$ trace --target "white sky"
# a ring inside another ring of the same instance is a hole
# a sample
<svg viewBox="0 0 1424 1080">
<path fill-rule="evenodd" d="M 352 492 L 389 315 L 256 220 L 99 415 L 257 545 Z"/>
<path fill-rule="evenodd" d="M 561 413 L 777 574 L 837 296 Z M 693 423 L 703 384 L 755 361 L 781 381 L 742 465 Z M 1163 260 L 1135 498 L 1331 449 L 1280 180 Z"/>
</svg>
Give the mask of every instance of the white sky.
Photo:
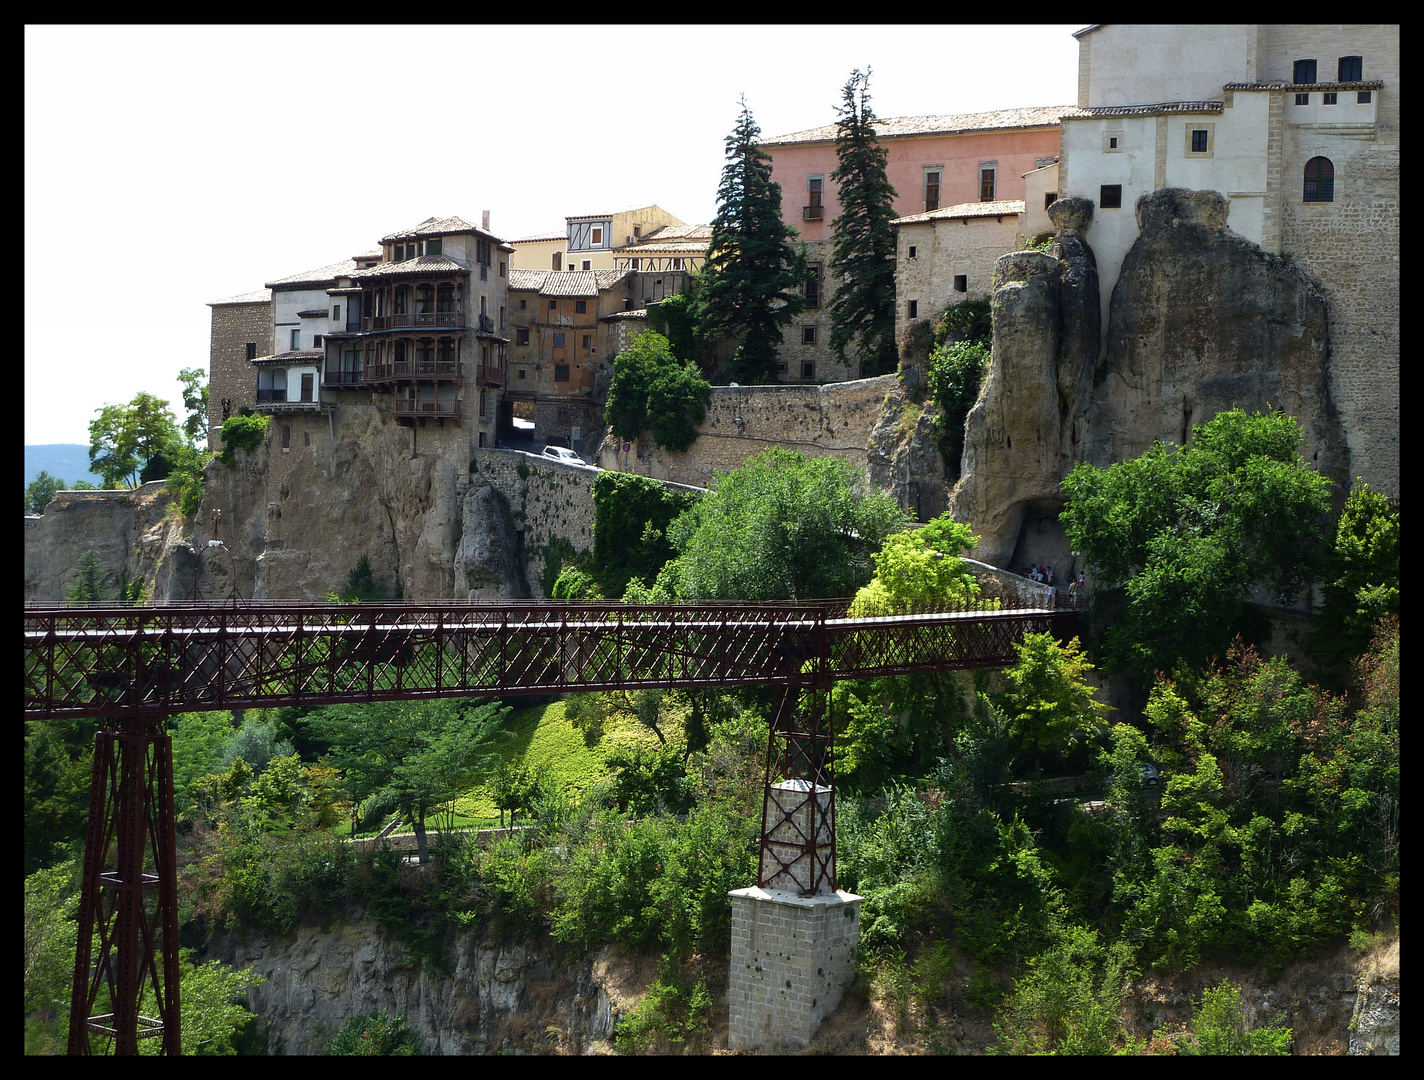
<svg viewBox="0 0 1424 1080">
<path fill-rule="evenodd" d="M 833 122 L 841 88 L 853 68 L 872 68 L 872 108 L 883 117 L 1074 103 L 1078 48 L 1070 26 L 837 25 L 584 27 L 27 26 L 25 36 L 25 443 L 86 443 L 94 410 L 147 391 L 167 398 L 181 421 L 180 368 L 208 366 L 210 302 L 372 249 L 383 236 L 433 216 L 458 216 L 477 224 L 488 209 L 493 232 L 507 239 L 563 230 L 563 216 L 655 203 L 690 224 L 711 222 L 724 151 L 742 93 L 766 137 Z"/>
</svg>

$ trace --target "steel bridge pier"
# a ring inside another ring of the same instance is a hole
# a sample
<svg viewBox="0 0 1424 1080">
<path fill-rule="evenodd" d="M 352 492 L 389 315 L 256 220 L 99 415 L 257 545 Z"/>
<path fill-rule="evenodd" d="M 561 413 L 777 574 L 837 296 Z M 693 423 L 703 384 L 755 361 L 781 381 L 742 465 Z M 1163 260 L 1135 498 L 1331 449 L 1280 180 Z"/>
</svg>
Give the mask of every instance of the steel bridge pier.
<svg viewBox="0 0 1424 1080">
<path fill-rule="evenodd" d="M 139 1039 L 160 1038 L 163 1054 L 180 1053 L 178 918 L 172 748 L 166 713 L 144 713 L 105 720 L 96 735 L 77 931 L 75 972 L 72 986 L 68 1053 L 90 1056 L 92 1035 L 104 1036 L 118 1055 L 137 1054 Z M 98 958 L 92 957 L 97 936 Z"/>
</svg>

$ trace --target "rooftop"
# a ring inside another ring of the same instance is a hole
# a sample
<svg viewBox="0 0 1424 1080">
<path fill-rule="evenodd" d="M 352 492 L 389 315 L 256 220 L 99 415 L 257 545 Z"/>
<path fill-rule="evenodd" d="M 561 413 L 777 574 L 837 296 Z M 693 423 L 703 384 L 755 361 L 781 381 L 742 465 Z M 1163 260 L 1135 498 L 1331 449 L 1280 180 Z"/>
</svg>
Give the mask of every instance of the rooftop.
<svg viewBox="0 0 1424 1080">
<path fill-rule="evenodd" d="M 509 274 L 509 290 L 535 290 L 545 296 L 596 297 L 600 291 L 610 288 L 630 272 L 624 269 L 589 271 L 550 270 L 511 270 Z"/>
<path fill-rule="evenodd" d="M 352 281 L 362 281 L 380 278 L 403 276 L 415 276 L 437 274 L 468 273 L 470 268 L 463 263 L 447 255 L 426 255 L 393 263 L 381 263 L 366 269 L 352 271 L 349 275 Z"/>
<path fill-rule="evenodd" d="M 437 218 L 431 217 L 409 229 L 397 231 L 382 238 L 382 244 L 420 237 L 438 236 L 454 234 L 476 234 L 490 239 L 503 246 L 506 242 L 488 230 L 471 224 L 458 217 Z"/>
<path fill-rule="evenodd" d="M 996 217 L 1022 214 L 1027 206 L 1023 200 L 1002 200 L 998 201 L 964 203 L 919 214 L 902 217 L 892 221 L 892 225 L 901 225 L 931 222 L 940 220 L 985 217 Z"/>
<path fill-rule="evenodd" d="M 316 285 L 323 282 L 334 283 L 338 276 L 349 276 L 358 264 L 353 259 L 345 259 L 340 262 L 312 270 L 267 282 L 267 288 L 298 287 L 305 285 Z"/>
<path fill-rule="evenodd" d="M 251 362 L 255 364 L 276 364 L 287 363 L 291 364 L 304 363 L 315 363 L 321 361 L 325 355 L 324 350 L 316 349 L 314 350 L 291 350 L 280 353 L 267 355 L 254 358 Z"/>
<path fill-rule="evenodd" d="M 208 302 L 208 306 L 270 302 L 272 294 L 269 287 L 258 290 Z"/>
<path fill-rule="evenodd" d="M 875 128 L 878 139 L 1052 126 L 1062 117 L 1076 114 L 1081 111 L 1074 105 L 1053 106 L 998 110 L 966 114 L 944 115 L 929 115 L 876 119 Z M 759 140 L 762 146 L 835 141 L 837 124 L 828 124 L 777 137 Z"/>
</svg>

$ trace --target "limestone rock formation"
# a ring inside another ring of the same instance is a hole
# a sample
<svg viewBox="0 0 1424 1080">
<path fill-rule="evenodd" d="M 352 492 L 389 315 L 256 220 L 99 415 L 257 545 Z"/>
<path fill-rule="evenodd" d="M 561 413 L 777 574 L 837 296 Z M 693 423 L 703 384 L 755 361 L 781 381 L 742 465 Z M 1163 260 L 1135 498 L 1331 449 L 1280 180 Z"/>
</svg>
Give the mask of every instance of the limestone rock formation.
<svg viewBox="0 0 1424 1080">
<path fill-rule="evenodd" d="M 482 484 L 468 489 L 464 497 L 459 543 L 454 549 L 455 598 L 476 599 L 523 598 L 529 595 L 522 577 L 518 537 L 509 507 L 492 485 Z"/>
<path fill-rule="evenodd" d="M 1349 483 L 1345 439 L 1330 393 L 1327 300 L 1317 285 L 1296 266 L 1226 229 L 1227 199 L 1219 192 L 1163 189 L 1139 198 L 1136 211 L 1141 233 L 1124 259 L 1111 302 L 1106 352 L 1086 414 L 1088 437 L 1084 458 L 1101 466 L 1138 456 L 1155 441 L 1184 443 L 1192 426 L 1234 407 L 1256 412 L 1279 407 L 1300 421 L 1304 435 L 1303 456 L 1328 477 Z"/>
<path fill-rule="evenodd" d="M 891 495 L 915 520 L 928 521 L 947 510 L 947 491 L 944 463 L 939 450 L 933 402 L 920 400 L 903 384 L 894 384 L 886 395 L 878 420 L 869 432 L 867 446 L 867 469 L 872 487 Z"/>
</svg>

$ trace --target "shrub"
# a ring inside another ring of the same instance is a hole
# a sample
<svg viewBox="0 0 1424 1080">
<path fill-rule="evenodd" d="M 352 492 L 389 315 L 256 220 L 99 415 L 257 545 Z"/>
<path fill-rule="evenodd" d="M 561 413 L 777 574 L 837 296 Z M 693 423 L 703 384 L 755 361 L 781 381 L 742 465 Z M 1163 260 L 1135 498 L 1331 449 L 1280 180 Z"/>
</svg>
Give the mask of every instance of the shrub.
<svg viewBox="0 0 1424 1080">
<path fill-rule="evenodd" d="M 403 1013 L 392 1016 L 384 1011 L 355 1016 L 342 1025 L 328 1045 L 327 1054 L 334 1056 L 416 1056 L 422 1053 L 419 1033 L 407 1026 Z"/>
<path fill-rule="evenodd" d="M 241 415 L 227 418 L 222 427 L 221 434 L 223 449 L 218 455 L 218 460 L 228 467 L 233 467 L 236 463 L 235 450 L 240 449 L 251 452 L 264 439 L 267 431 L 269 419 L 266 415 Z"/>
</svg>

